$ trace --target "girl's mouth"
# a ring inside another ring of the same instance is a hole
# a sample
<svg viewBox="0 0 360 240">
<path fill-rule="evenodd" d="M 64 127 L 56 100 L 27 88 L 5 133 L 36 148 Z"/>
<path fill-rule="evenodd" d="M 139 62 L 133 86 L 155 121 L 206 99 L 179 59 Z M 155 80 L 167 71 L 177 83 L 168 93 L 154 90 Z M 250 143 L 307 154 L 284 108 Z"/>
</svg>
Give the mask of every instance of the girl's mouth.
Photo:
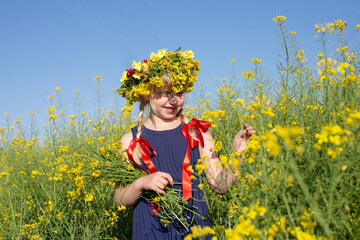
<svg viewBox="0 0 360 240">
<path fill-rule="evenodd" d="M 164 107 L 167 112 L 169 113 L 173 113 L 175 111 L 176 107 Z"/>
</svg>

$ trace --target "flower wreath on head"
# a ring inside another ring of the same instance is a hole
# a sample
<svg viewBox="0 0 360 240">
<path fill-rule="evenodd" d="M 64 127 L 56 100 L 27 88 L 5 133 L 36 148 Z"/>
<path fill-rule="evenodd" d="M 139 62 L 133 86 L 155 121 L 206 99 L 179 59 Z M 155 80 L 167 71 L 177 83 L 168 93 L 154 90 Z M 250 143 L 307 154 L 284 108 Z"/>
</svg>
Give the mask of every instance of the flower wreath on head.
<svg viewBox="0 0 360 240">
<path fill-rule="evenodd" d="M 172 89 L 177 93 L 178 93 L 184 90 L 184 86 L 186 86 L 186 92 L 191 92 L 193 89 L 193 83 L 198 80 L 197 74 L 200 69 L 198 60 L 194 60 L 194 54 L 190 49 L 184 52 L 179 49 L 178 50 L 168 52 L 164 49 L 158 50 L 158 53 L 151 53 L 150 58 L 139 62 L 132 61 L 132 67 L 125 70 L 120 80 L 122 84 L 117 90 L 118 93 L 127 100 L 126 105 L 130 106 L 137 102 L 138 102 L 150 95 L 150 90 L 154 87 L 160 87 L 164 86 L 163 77 L 166 76 L 170 78 Z"/>
</svg>

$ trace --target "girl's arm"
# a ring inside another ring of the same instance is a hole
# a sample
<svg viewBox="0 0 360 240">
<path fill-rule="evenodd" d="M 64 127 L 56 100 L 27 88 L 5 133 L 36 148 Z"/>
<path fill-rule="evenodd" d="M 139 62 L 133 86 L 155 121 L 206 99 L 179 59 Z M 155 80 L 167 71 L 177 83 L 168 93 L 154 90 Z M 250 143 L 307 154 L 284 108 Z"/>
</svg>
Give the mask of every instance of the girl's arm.
<svg viewBox="0 0 360 240">
<path fill-rule="evenodd" d="M 206 177 L 207 175 L 207 180 L 211 187 L 218 193 L 224 193 L 228 191 L 228 185 L 233 186 L 237 178 L 231 170 L 222 166 L 218 157 L 214 150 L 213 138 L 209 132 L 204 133 L 204 147 L 201 152 L 201 155 L 206 157 L 208 165 L 205 171 Z M 255 132 L 251 126 L 244 124 L 243 128 L 238 132 L 234 138 L 233 142 L 233 146 L 234 150 L 240 152 L 244 151 L 248 141 L 251 136 L 255 134 Z"/>
<path fill-rule="evenodd" d="M 114 200 L 117 205 L 134 206 L 138 201 L 138 200 L 145 190 L 151 190 L 157 192 L 161 194 L 165 193 L 164 188 L 169 184 L 173 185 L 173 180 L 170 174 L 163 172 L 157 172 L 152 174 L 142 177 L 136 180 L 127 186 L 120 186 L 115 189 L 114 196 Z M 126 134 L 121 138 L 123 149 L 124 151 L 124 146 L 129 146 L 132 139 L 132 132 Z"/>
<path fill-rule="evenodd" d="M 228 191 L 227 184 L 232 185 L 236 182 L 236 178 L 231 170 L 224 168 L 221 164 L 219 159 L 217 155 L 214 151 L 214 146 L 213 139 L 209 131 L 204 134 L 204 148 L 202 148 L 201 155 L 206 157 L 207 166 L 204 171 L 206 175 L 208 182 L 215 192 L 220 193 L 224 193 Z"/>
</svg>

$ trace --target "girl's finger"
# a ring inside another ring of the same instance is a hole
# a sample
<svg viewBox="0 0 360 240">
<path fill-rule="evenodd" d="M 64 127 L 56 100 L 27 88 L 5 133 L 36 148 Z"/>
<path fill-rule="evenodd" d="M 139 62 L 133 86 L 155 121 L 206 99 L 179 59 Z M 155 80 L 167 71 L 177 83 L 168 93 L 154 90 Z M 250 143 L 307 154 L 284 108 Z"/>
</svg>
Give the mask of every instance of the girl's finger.
<svg viewBox="0 0 360 240">
<path fill-rule="evenodd" d="M 174 181 L 170 174 L 168 174 L 164 176 L 167 181 L 168 184 L 169 182 L 172 186 L 174 183 Z"/>
<path fill-rule="evenodd" d="M 161 188 L 164 189 L 164 187 L 168 185 L 168 180 L 165 178 L 161 178 L 157 181 L 159 181 L 159 184 L 161 184 Z"/>
<path fill-rule="evenodd" d="M 155 187 L 154 190 L 155 191 L 161 194 L 165 194 L 165 191 L 163 190 L 159 187 Z"/>
</svg>

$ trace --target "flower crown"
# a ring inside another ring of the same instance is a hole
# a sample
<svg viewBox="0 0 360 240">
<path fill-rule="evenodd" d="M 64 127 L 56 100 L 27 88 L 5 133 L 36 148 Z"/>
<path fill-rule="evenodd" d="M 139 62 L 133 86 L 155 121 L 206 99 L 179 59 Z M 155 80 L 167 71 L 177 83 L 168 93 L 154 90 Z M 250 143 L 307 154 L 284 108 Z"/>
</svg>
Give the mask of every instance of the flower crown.
<svg viewBox="0 0 360 240">
<path fill-rule="evenodd" d="M 198 80 L 197 74 L 200 69 L 198 60 L 194 60 L 194 53 L 190 50 L 183 52 L 179 49 L 173 52 L 168 52 L 164 49 L 158 50 L 158 53 L 151 53 L 150 58 L 139 62 L 132 61 L 132 67 L 125 70 L 120 80 L 123 85 L 117 89 L 118 93 L 127 100 L 127 105 L 130 106 L 150 95 L 150 90 L 154 87 L 160 87 L 164 86 L 163 78 L 167 76 L 170 80 L 172 88 L 177 94 L 182 91 L 191 92 L 193 89 L 193 83 Z"/>
</svg>

